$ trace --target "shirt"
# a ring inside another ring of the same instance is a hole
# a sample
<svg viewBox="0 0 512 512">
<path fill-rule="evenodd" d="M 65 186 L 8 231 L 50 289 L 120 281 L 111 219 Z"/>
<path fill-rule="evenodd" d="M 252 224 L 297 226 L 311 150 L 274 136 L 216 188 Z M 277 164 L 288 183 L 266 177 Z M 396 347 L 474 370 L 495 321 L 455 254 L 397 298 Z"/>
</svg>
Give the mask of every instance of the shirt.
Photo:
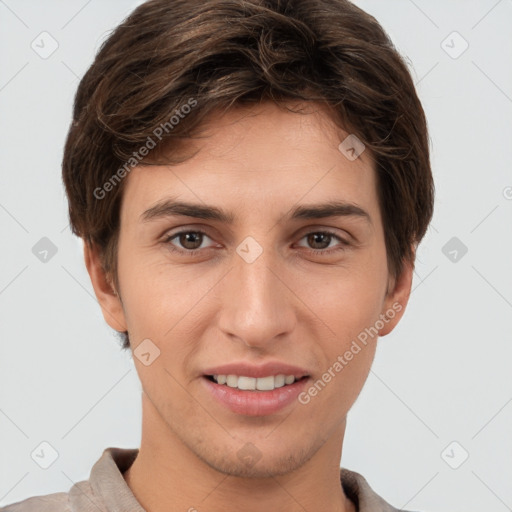
<svg viewBox="0 0 512 512">
<path fill-rule="evenodd" d="M 124 479 L 123 474 L 131 465 L 137 456 L 139 450 L 113 447 L 105 448 L 101 456 L 91 469 L 89 480 L 81 481 L 73 485 L 68 492 L 60 492 L 39 496 L 35 496 L 0 508 L 0 512 L 145 512 Z M 373 491 L 366 480 L 361 474 L 344 468 L 340 468 L 340 481 L 346 496 L 355 503 L 358 512 L 396 512 L 400 510 L 393 507 Z"/>
</svg>

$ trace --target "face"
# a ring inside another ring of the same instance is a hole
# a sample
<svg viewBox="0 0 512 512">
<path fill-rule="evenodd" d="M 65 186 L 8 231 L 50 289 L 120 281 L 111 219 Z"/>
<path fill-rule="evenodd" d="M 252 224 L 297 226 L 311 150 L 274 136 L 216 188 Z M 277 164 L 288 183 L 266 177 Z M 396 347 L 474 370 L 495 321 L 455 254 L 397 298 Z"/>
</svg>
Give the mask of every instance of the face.
<svg viewBox="0 0 512 512">
<path fill-rule="evenodd" d="M 370 155 L 366 151 L 351 161 L 337 148 L 348 134 L 338 129 L 318 106 L 307 114 L 290 113 L 270 103 L 254 107 L 238 107 L 204 125 L 202 137 L 190 143 L 195 155 L 180 165 L 137 167 L 128 175 L 121 210 L 121 225 L 118 249 L 119 298 L 101 285 L 96 256 L 86 251 L 86 261 L 107 322 L 116 330 L 128 330 L 135 356 L 134 360 L 150 411 L 143 427 L 164 443 L 178 440 L 212 468 L 231 475 L 258 476 L 284 474 L 312 458 L 326 442 L 342 434 L 348 412 L 368 376 L 378 337 L 391 332 L 404 310 L 410 288 L 411 269 L 407 266 L 397 281 L 389 276 L 375 172 Z M 281 374 L 301 379 L 273 390 L 243 390 L 230 387 L 279 387 Z M 228 377 L 228 384 L 214 383 L 211 375 L 240 375 L 247 378 Z"/>
</svg>

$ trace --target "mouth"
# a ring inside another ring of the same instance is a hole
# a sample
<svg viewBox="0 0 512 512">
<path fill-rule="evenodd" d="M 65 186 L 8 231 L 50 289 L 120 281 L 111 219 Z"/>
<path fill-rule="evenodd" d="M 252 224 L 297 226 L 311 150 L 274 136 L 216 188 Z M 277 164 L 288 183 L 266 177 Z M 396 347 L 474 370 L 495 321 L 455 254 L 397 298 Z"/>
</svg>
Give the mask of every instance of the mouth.
<svg viewBox="0 0 512 512">
<path fill-rule="evenodd" d="M 304 390 L 311 379 L 309 375 L 298 376 L 281 374 L 258 377 L 252 377 L 241 375 L 227 374 L 208 374 L 201 377 L 206 391 L 216 404 L 238 415 L 253 416 L 267 416 L 275 414 L 287 408 L 299 405 L 299 396 Z"/>
</svg>

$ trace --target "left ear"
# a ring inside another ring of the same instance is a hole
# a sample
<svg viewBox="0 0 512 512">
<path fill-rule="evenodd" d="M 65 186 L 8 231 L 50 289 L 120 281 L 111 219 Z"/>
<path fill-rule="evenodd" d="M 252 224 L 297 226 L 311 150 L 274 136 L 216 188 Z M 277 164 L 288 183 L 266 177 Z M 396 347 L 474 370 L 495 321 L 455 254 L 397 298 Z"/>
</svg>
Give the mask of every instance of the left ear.
<svg viewBox="0 0 512 512">
<path fill-rule="evenodd" d="M 403 315 L 410 296 L 414 269 L 414 262 L 404 261 L 401 273 L 396 279 L 390 278 L 388 291 L 383 305 L 383 309 L 381 312 L 384 318 L 384 326 L 379 331 L 379 336 L 384 336 L 390 333 L 397 325 Z"/>
</svg>

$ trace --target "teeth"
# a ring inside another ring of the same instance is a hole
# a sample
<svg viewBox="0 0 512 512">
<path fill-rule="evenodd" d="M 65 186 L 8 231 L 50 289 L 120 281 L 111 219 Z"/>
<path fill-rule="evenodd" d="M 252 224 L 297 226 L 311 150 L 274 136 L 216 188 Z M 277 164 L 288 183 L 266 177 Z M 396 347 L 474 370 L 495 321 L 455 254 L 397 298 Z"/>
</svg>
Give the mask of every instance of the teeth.
<svg viewBox="0 0 512 512">
<path fill-rule="evenodd" d="M 230 387 L 237 387 L 238 383 L 238 377 L 237 377 L 234 375 L 228 375 L 227 378 L 226 384 Z"/>
<path fill-rule="evenodd" d="M 283 373 L 275 376 L 270 376 L 259 378 L 255 378 L 246 376 L 226 375 L 213 375 L 214 380 L 219 384 L 225 384 L 230 387 L 242 390 L 253 390 L 268 391 L 294 383 L 296 379 L 293 375 L 285 376 Z"/>
</svg>

